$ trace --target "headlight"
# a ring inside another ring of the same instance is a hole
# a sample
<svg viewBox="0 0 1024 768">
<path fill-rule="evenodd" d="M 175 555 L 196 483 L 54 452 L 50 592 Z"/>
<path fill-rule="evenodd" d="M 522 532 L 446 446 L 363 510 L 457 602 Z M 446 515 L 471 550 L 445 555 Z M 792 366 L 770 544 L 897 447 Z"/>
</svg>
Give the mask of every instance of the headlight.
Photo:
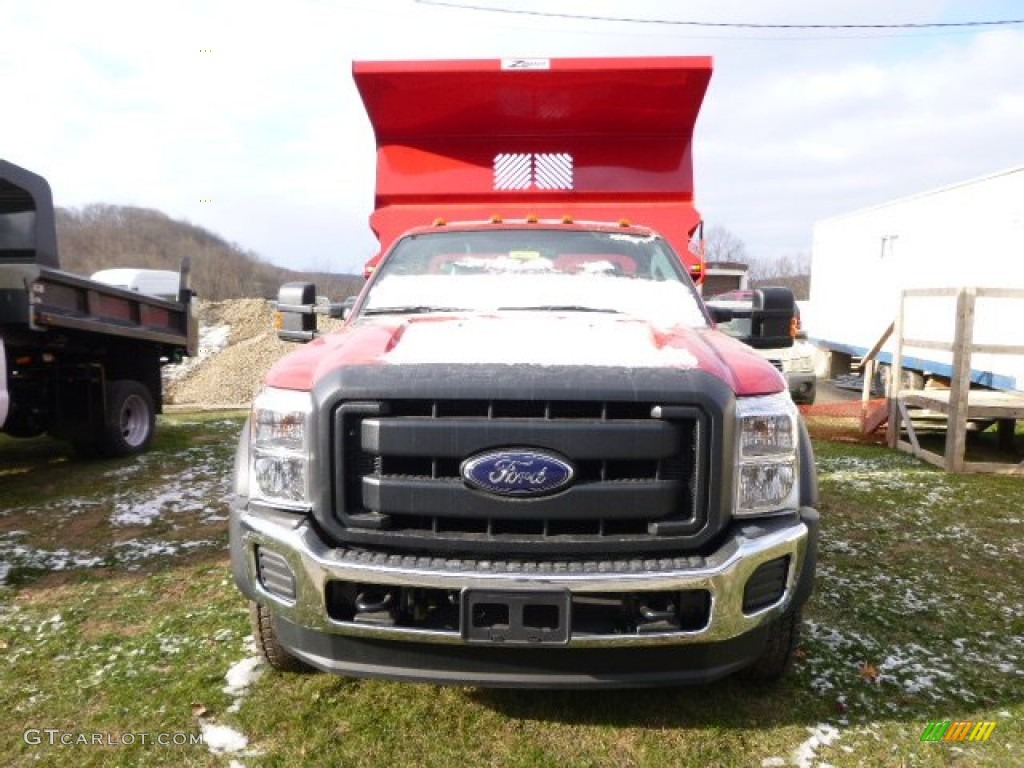
<svg viewBox="0 0 1024 768">
<path fill-rule="evenodd" d="M 309 393 L 267 387 L 254 401 L 251 415 L 250 466 L 250 486 L 251 498 L 286 507 L 306 509 L 310 506 L 309 475 L 313 441 L 311 432 L 312 420 L 312 402 Z"/>
<path fill-rule="evenodd" d="M 742 398 L 737 401 L 738 455 L 739 461 L 736 492 L 736 516 L 752 516 L 795 508 L 798 504 L 799 483 L 797 410 L 788 393 L 762 397 Z"/>
</svg>

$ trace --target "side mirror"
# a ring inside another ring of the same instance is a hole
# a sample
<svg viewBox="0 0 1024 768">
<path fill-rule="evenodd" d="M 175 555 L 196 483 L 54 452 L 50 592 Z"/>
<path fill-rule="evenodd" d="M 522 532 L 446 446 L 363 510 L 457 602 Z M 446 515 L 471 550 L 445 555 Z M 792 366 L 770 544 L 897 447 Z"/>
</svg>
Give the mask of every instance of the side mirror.
<svg viewBox="0 0 1024 768">
<path fill-rule="evenodd" d="M 792 348 L 794 340 L 794 320 L 797 310 L 795 297 L 791 289 L 779 287 L 765 287 L 755 291 L 751 315 L 751 337 L 744 340 L 751 347 L 764 349 Z"/>
<path fill-rule="evenodd" d="M 287 341 L 308 342 L 320 335 L 317 326 L 317 315 L 324 315 L 331 318 L 340 319 L 346 317 L 355 301 L 355 296 L 342 303 L 332 303 L 325 297 L 317 297 L 315 283 L 291 282 L 280 286 L 276 306 L 277 312 L 276 323 L 279 339 Z"/>
<path fill-rule="evenodd" d="M 734 313 L 732 308 L 728 308 L 716 305 L 708 304 L 707 308 L 712 318 L 716 324 L 728 323 L 734 319 Z"/>
<path fill-rule="evenodd" d="M 315 283 L 291 282 L 281 286 L 278 294 L 276 323 L 279 338 L 286 341 L 307 342 L 315 338 L 317 331 L 316 294 Z"/>
<path fill-rule="evenodd" d="M 721 330 L 752 347 L 762 349 L 778 349 L 791 347 L 796 333 L 797 308 L 794 295 L 789 288 L 769 287 L 753 291 L 751 306 L 722 306 L 711 303 L 707 305 L 708 313 Z"/>
</svg>

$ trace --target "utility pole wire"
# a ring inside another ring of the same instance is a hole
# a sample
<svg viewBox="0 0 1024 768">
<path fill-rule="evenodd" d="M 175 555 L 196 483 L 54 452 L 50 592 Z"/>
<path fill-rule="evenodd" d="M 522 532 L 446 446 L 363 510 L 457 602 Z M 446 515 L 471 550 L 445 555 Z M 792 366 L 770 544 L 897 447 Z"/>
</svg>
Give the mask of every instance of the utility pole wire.
<svg viewBox="0 0 1024 768">
<path fill-rule="evenodd" d="M 978 20 L 958 22 L 918 22 L 875 24 L 787 24 L 732 22 L 715 22 L 574 14 L 562 12 L 540 11 L 474 5 L 443 0 L 413 0 L 419 4 L 465 10 L 562 19 L 642 24 L 649 24 L 715 28 L 755 29 L 766 30 L 880 30 L 960 28 L 1006 26 L 1024 24 L 1024 19 Z"/>
</svg>

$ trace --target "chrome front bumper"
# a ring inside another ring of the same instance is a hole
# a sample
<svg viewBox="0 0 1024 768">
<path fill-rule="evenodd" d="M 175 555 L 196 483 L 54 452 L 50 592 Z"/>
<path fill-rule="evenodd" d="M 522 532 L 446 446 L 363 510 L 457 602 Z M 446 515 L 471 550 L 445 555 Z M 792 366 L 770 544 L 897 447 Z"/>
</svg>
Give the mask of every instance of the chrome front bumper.
<svg viewBox="0 0 1024 768">
<path fill-rule="evenodd" d="M 378 555 L 327 546 L 305 518 L 289 513 L 254 511 L 242 506 L 231 510 L 232 561 L 235 578 L 245 595 L 269 606 L 275 614 L 309 631 L 349 637 L 427 643 L 464 644 L 459 631 L 371 625 L 333 619 L 328 615 L 325 599 L 326 584 L 334 580 L 372 585 L 461 591 L 467 589 L 505 590 L 509 591 L 566 590 L 574 595 L 663 591 L 707 590 L 711 597 L 710 620 L 700 630 L 622 634 L 588 634 L 569 637 L 568 647 L 593 648 L 716 642 L 736 638 L 781 615 L 792 603 L 808 552 L 809 528 L 797 516 L 753 521 L 737 526 L 734 534 L 710 555 L 702 558 L 661 558 L 638 561 L 608 560 L 584 562 L 509 562 L 397 555 Z M 790 557 L 785 589 L 779 600 L 750 614 L 743 611 L 744 586 L 758 566 L 786 556 Z M 258 546 L 283 558 L 294 577 L 294 600 L 287 600 L 266 590 L 260 581 L 256 557 Z"/>
</svg>

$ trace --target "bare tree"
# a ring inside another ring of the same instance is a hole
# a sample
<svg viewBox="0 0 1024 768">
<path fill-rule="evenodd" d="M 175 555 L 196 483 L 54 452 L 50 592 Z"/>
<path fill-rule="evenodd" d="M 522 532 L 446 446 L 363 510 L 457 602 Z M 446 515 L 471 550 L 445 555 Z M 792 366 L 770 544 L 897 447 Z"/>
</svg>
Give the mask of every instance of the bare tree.
<svg viewBox="0 0 1024 768">
<path fill-rule="evenodd" d="M 736 235 L 724 226 L 717 225 L 707 228 L 704 237 L 705 259 L 709 262 L 716 262 L 746 264 L 750 264 L 751 259 L 748 255 L 745 243 Z"/>
<path fill-rule="evenodd" d="M 85 276 L 105 268 L 124 267 L 177 270 L 184 255 L 192 258 L 193 287 L 202 298 L 214 300 L 241 297 L 275 297 L 280 284 L 290 281 L 316 279 L 318 291 L 339 299 L 357 292 L 363 281 L 359 276 L 331 274 L 325 270 L 315 276 L 279 267 L 264 260 L 259 255 L 189 222 L 176 220 L 157 210 L 93 203 L 81 209 L 58 209 L 56 218 L 62 268 Z"/>
<path fill-rule="evenodd" d="M 753 262 L 749 273 L 751 286 L 758 287 L 769 285 L 787 287 L 791 289 L 798 300 L 805 300 L 809 298 L 811 263 L 811 257 L 809 253 L 796 253 L 782 256 L 773 260 L 764 259 Z"/>
</svg>

